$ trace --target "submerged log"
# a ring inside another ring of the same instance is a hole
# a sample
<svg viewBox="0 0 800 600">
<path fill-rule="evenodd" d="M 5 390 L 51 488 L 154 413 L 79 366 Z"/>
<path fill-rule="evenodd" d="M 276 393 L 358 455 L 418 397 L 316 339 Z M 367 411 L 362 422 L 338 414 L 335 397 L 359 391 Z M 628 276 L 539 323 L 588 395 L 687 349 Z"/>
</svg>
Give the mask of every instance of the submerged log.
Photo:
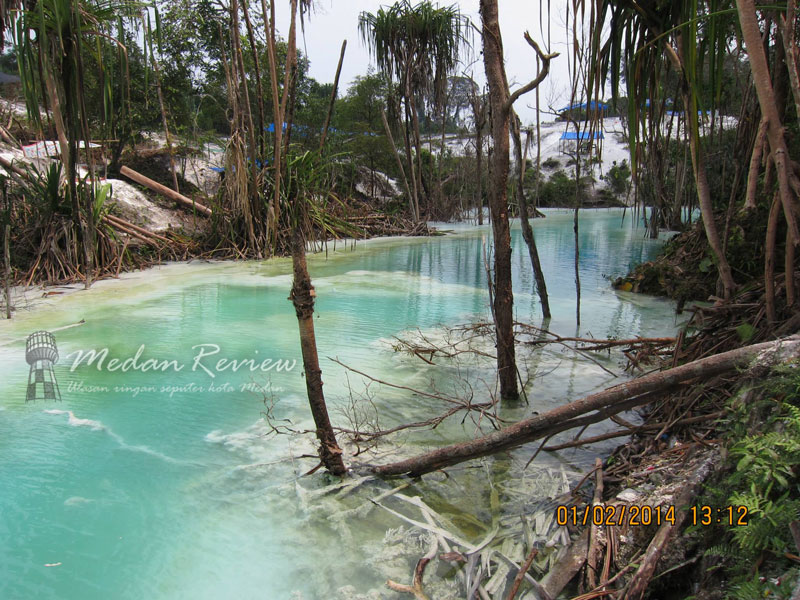
<svg viewBox="0 0 800 600">
<path fill-rule="evenodd" d="M 476 439 L 446 446 L 421 455 L 393 463 L 368 467 L 371 473 L 386 477 L 404 475 L 417 476 L 473 459 L 512 449 L 526 443 L 566 430 L 600 421 L 620 412 L 649 403 L 680 384 L 699 378 L 705 379 L 747 366 L 754 360 L 760 367 L 800 355 L 800 334 L 785 339 L 748 346 L 698 360 L 687 364 L 632 380 L 580 399 L 542 414 L 525 419 L 508 427 Z"/>
<path fill-rule="evenodd" d="M 138 183 L 170 199 L 196 210 L 202 214 L 210 217 L 213 211 L 209 208 L 169 188 L 158 183 L 126 166 L 122 166 L 120 170 L 121 174 Z"/>
</svg>

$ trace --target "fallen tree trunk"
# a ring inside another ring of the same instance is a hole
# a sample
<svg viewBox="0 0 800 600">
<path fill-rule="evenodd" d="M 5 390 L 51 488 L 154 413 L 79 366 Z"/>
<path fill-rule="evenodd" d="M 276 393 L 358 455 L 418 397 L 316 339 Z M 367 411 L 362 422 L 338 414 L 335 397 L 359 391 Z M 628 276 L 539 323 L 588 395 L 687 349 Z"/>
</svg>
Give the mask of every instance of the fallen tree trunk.
<svg viewBox="0 0 800 600">
<path fill-rule="evenodd" d="M 167 238 L 156 233 L 136 225 L 130 222 L 110 214 L 106 214 L 105 219 L 113 225 L 118 224 L 126 228 L 137 232 L 147 237 L 153 238 L 168 244 L 173 242 Z"/>
<path fill-rule="evenodd" d="M 620 412 L 648 403 L 661 396 L 664 391 L 696 378 L 707 378 L 748 366 L 753 360 L 759 365 L 766 365 L 800 355 L 800 334 L 785 339 L 748 346 L 705 358 L 677 367 L 638 378 L 585 397 L 547 412 L 521 421 L 506 428 L 476 439 L 446 446 L 421 455 L 385 465 L 373 465 L 368 468 L 375 475 L 386 477 L 404 475 L 417 476 L 473 459 L 512 449 L 523 444 L 572 428 L 598 422 Z"/>
<path fill-rule="evenodd" d="M 169 188 L 158 183 L 126 166 L 123 166 L 119 169 L 121 174 L 138 183 L 168 198 L 180 203 L 201 213 L 210 217 L 213 211 L 209 208 Z"/>
<path fill-rule="evenodd" d="M 152 237 L 144 235 L 117 222 L 111 220 L 106 217 L 103 217 L 102 221 L 114 229 L 139 240 L 147 244 L 154 245 L 158 245 L 158 241 Z"/>
</svg>

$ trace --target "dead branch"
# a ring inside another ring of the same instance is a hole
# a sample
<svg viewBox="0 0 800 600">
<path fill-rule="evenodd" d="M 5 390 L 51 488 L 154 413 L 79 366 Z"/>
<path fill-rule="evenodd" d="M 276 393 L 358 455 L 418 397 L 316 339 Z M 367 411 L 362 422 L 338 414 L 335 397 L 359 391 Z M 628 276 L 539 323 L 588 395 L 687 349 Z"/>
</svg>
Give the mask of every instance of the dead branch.
<svg viewBox="0 0 800 600">
<path fill-rule="evenodd" d="M 427 554 L 418 561 L 414 571 L 413 582 L 412 586 L 397 583 L 391 580 L 387 580 L 387 585 L 390 589 L 401 592 L 412 594 L 419 600 L 429 600 L 428 596 L 424 593 L 422 583 L 425 568 L 430 561 L 435 557 L 438 546 L 438 541 L 433 535 L 430 549 Z"/>
<path fill-rule="evenodd" d="M 387 477 L 405 474 L 417 476 L 473 459 L 511 449 L 559 431 L 603 420 L 625 410 L 652 402 L 664 391 L 690 380 L 701 377 L 706 379 L 744 367 L 754 360 L 759 366 L 797 356 L 800 352 L 800 334 L 781 340 L 748 346 L 692 362 L 675 368 L 653 373 L 588 396 L 552 410 L 544 414 L 534 416 L 480 438 L 443 447 L 419 456 L 386 465 L 371 466 L 370 471 L 377 475 Z"/>
<path fill-rule="evenodd" d="M 586 568 L 586 583 L 588 588 L 592 589 L 596 587 L 598 582 L 597 575 L 598 563 L 600 558 L 601 548 L 601 544 L 599 538 L 599 528 L 593 519 L 590 527 L 589 544 L 589 548 L 587 553 Z M 595 460 L 596 479 L 592 505 L 597 506 L 602 504 L 603 488 L 603 468 L 602 461 L 598 456 Z"/>
<path fill-rule="evenodd" d="M 534 559 L 538 553 L 538 548 L 532 547 L 523 565 L 519 569 L 517 575 L 516 575 L 509 593 L 506 600 L 514 600 L 521 584 Z"/>
<path fill-rule="evenodd" d="M 494 412 L 497 402 L 497 398 L 492 398 L 489 402 L 473 403 L 474 394 L 471 387 L 467 386 L 465 397 L 446 395 L 441 393 L 422 390 L 382 380 L 347 365 L 335 358 L 328 358 L 348 371 L 358 374 L 372 382 L 392 388 L 410 392 L 419 396 L 443 402 L 453 406 L 441 414 L 426 420 L 403 424 L 385 430 L 377 429 L 370 431 L 364 431 L 356 429 L 337 428 L 337 430 L 347 434 L 353 436 L 355 441 L 371 441 L 406 429 L 435 428 L 445 420 L 463 411 L 465 414 L 464 419 L 473 414 L 476 425 L 480 426 L 480 422 L 485 418 L 496 430 L 499 426 L 499 418 Z"/>
<path fill-rule="evenodd" d="M 587 549 L 589 534 L 588 528 L 582 534 L 571 543 L 564 556 L 547 574 L 543 579 L 541 583 L 543 587 L 552 598 L 556 598 L 575 576 L 586 561 Z"/>
<path fill-rule="evenodd" d="M 627 429 L 610 432 L 582 439 L 578 439 L 560 444 L 545 446 L 541 450 L 551 452 L 586 445 L 620 437 L 628 436 L 647 431 L 656 431 L 668 426 L 671 428 L 687 425 L 701 423 L 708 423 L 725 415 L 725 411 L 719 411 L 712 413 L 683 419 L 670 423 L 662 422 L 647 424 L 640 426 L 632 426 Z"/>
</svg>

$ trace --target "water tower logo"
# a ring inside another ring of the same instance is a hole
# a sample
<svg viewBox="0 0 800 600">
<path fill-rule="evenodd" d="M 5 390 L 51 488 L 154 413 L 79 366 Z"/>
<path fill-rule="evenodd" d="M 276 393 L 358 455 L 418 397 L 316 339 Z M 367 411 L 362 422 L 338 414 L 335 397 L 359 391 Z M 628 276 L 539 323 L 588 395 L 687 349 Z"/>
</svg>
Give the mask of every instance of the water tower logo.
<svg viewBox="0 0 800 600">
<path fill-rule="evenodd" d="M 26 360 L 30 367 L 26 398 L 26 402 L 39 399 L 48 400 L 61 400 L 61 396 L 53 367 L 59 357 L 55 337 L 48 331 L 36 331 L 29 336 L 26 343 Z"/>
</svg>

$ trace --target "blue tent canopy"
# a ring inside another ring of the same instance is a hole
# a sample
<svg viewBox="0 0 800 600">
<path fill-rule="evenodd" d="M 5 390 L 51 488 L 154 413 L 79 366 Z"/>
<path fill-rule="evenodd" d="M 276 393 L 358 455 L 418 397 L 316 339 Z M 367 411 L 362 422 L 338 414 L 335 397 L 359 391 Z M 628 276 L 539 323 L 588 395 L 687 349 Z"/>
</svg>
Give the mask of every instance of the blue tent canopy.
<svg viewBox="0 0 800 600">
<path fill-rule="evenodd" d="M 596 131 L 591 133 L 587 131 L 580 132 L 580 133 L 573 131 L 566 131 L 561 135 L 560 140 L 577 140 L 579 139 L 583 141 L 593 139 L 604 139 L 604 135 L 602 131 Z"/>
<path fill-rule="evenodd" d="M 574 110 L 584 109 L 588 108 L 592 110 L 607 110 L 609 107 L 609 105 L 605 103 L 594 101 L 589 102 L 577 103 L 562 108 L 557 111 L 561 113 Z"/>
</svg>

